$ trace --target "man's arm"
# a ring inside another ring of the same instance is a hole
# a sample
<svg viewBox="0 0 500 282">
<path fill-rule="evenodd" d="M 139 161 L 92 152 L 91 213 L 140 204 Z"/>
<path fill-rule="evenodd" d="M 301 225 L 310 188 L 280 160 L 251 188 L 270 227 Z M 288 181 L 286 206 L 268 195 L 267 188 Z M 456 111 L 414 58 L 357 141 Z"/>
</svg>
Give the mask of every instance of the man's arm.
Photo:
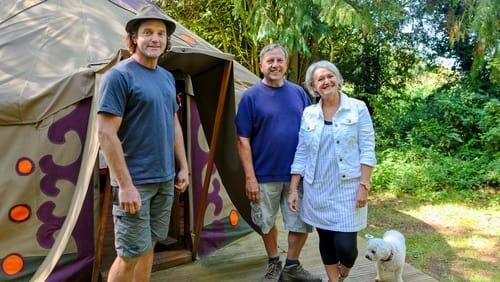
<svg viewBox="0 0 500 282">
<path fill-rule="evenodd" d="M 121 117 L 105 113 L 99 113 L 97 117 L 98 127 L 98 136 L 101 148 L 110 170 L 118 182 L 119 188 L 119 202 L 122 209 L 129 213 L 134 214 L 140 210 L 141 206 L 141 199 L 136 187 L 134 185 L 125 161 L 123 150 L 119 139 L 117 133 L 122 121 Z"/>
<path fill-rule="evenodd" d="M 174 152 L 176 160 L 177 165 L 179 169 L 176 175 L 175 187 L 177 191 L 181 192 L 185 191 L 189 184 L 189 175 L 188 164 L 185 151 L 182 130 L 177 114 L 175 116 L 175 137 Z"/>
<path fill-rule="evenodd" d="M 238 151 L 240 160 L 245 173 L 246 193 L 247 198 L 252 202 L 258 203 L 260 200 L 260 193 L 258 183 L 255 174 L 254 165 L 253 167 L 252 151 L 249 138 L 239 136 L 238 141 Z"/>
</svg>

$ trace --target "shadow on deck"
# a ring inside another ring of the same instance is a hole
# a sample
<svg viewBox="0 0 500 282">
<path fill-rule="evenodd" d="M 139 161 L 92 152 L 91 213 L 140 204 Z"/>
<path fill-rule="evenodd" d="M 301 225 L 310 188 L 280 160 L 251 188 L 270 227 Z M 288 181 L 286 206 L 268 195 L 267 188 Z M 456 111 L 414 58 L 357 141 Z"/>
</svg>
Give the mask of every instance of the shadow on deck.
<svg viewBox="0 0 500 282">
<path fill-rule="evenodd" d="M 240 281 L 261 281 L 263 275 L 267 264 L 267 259 L 263 245 L 260 236 L 254 232 L 225 247 L 218 250 L 211 255 L 191 263 L 153 273 L 151 281 L 215 281 L 219 282 Z M 318 248 L 319 239 L 315 231 L 310 236 L 303 249 L 300 259 L 305 268 L 314 273 L 321 275 L 324 281 L 328 281 L 323 267 Z M 365 239 L 358 237 L 358 258 L 349 276 L 345 281 L 374 281 L 376 274 L 374 264 L 363 257 L 366 244 Z M 407 264 L 405 267 L 403 278 L 405 282 L 430 281 L 438 281 Z M 280 256 L 283 261 L 286 257 L 286 234 L 283 230 L 281 225 L 278 223 L 280 229 L 279 242 Z M 277 222 L 281 221 L 280 217 Z M 384 281 L 392 281 L 388 279 Z"/>
</svg>

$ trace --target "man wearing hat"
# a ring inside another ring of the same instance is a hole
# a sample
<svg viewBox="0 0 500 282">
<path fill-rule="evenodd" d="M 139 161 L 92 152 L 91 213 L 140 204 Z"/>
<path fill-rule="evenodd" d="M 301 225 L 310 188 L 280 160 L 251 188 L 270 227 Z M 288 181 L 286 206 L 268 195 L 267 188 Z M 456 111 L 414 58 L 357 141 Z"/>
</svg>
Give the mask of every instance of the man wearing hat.
<svg viewBox="0 0 500 282">
<path fill-rule="evenodd" d="M 156 242 L 167 238 L 174 191 L 184 192 L 189 183 L 188 168 L 181 127 L 176 113 L 177 111 L 175 80 L 172 74 L 158 65 L 158 59 L 168 47 L 170 35 L 175 31 L 175 24 L 165 16 L 154 6 L 149 5 L 140 9 L 136 16 L 126 23 L 128 49 L 132 54 L 130 58 L 123 60 L 108 71 L 103 78 L 100 87 L 100 98 L 98 112 L 98 131 L 100 144 L 110 170 L 113 189 L 113 212 L 115 232 L 115 245 L 117 256 L 108 274 L 108 281 L 149 281 L 153 260 L 153 249 Z M 178 169 L 176 174 L 175 163 Z"/>
</svg>

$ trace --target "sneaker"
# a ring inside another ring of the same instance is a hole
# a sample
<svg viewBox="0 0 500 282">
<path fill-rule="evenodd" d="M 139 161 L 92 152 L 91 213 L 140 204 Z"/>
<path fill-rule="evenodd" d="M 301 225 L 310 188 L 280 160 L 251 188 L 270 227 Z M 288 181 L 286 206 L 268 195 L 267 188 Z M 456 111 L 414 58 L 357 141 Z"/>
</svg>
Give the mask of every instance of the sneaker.
<svg viewBox="0 0 500 282">
<path fill-rule="evenodd" d="M 321 277 L 314 275 L 305 269 L 300 264 L 298 265 L 294 265 L 286 267 L 284 267 L 282 272 L 281 275 L 281 281 L 301 281 L 316 282 L 320 282 L 322 281 Z"/>
<path fill-rule="evenodd" d="M 267 269 L 262 281 L 265 282 L 275 282 L 279 281 L 282 270 L 282 262 L 280 261 L 277 263 L 268 263 Z"/>
</svg>

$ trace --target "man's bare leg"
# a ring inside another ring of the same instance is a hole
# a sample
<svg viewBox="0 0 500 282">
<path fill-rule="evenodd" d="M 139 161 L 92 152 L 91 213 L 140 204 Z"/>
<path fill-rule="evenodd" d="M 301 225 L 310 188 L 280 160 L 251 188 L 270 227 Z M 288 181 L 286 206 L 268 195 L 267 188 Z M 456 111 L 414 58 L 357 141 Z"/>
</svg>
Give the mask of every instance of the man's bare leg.
<svg viewBox="0 0 500 282">
<path fill-rule="evenodd" d="M 138 261 L 139 257 L 133 258 L 117 256 L 114 261 L 109 271 L 107 282 L 131 282 L 133 277 L 134 269 Z"/>
<path fill-rule="evenodd" d="M 268 257 L 271 258 L 275 257 L 279 255 L 278 250 L 278 231 L 276 227 L 277 226 L 273 226 L 270 231 L 269 233 L 265 234 L 262 235 L 263 240 Z"/>
<path fill-rule="evenodd" d="M 152 242 L 152 248 L 145 253 L 144 255 L 139 258 L 136 265 L 134 269 L 133 277 L 133 281 L 136 282 L 150 281 L 151 274 L 152 270 L 152 266 L 154 257 L 154 247 L 156 243 L 156 241 Z"/>
<path fill-rule="evenodd" d="M 288 236 L 288 251 L 287 258 L 290 259 L 294 260 L 298 260 L 299 258 L 300 253 L 307 239 L 308 235 L 308 233 L 302 233 L 289 231 Z"/>
</svg>

